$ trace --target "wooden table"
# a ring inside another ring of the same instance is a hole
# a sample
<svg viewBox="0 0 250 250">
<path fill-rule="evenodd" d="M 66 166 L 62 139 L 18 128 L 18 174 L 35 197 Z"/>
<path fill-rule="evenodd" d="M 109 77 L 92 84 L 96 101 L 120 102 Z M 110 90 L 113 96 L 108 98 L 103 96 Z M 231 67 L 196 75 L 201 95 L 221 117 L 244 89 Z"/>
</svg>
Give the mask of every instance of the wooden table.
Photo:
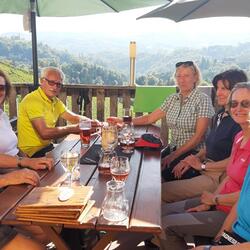
<svg viewBox="0 0 250 250">
<path fill-rule="evenodd" d="M 104 246 L 116 232 L 138 232 L 151 233 L 157 235 L 161 232 L 161 186 L 160 163 L 160 152 L 153 150 L 135 150 L 130 159 L 131 170 L 125 186 L 126 197 L 129 201 L 129 215 L 127 219 L 118 223 L 110 222 L 104 219 L 101 213 L 101 208 L 103 200 L 105 196 L 106 188 L 106 182 L 112 178 L 109 176 L 100 175 L 96 165 L 80 165 L 81 178 L 80 179 L 80 184 L 93 186 L 94 192 L 91 199 L 95 200 L 95 204 L 86 217 L 83 224 L 79 225 L 74 224 L 70 225 L 63 225 L 64 227 L 75 228 L 86 228 L 100 230 L 104 230 L 109 232 L 95 247 L 95 249 L 104 249 Z M 69 249 L 64 242 L 53 229 L 55 225 L 43 223 L 23 222 L 16 220 L 14 212 L 16 206 L 21 199 L 31 191 L 33 187 L 29 185 L 8 186 L 0 195 L 1 204 L 0 207 L 0 215 L 1 223 L 10 225 L 23 224 L 35 224 L 41 227 L 55 244 L 58 249 Z M 81 147 L 78 135 L 69 135 L 65 140 L 56 147 L 52 153 L 55 162 L 55 166 L 53 170 L 49 172 L 45 171 L 38 171 L 41 178 L 40 186 L 58 186 L 65 178 L 65 171 L 59 160 L 60 152 L 64 149 L 78 149 L 82 155 L 86 153 L 86 149 L 81 149 Z M 136 127 L 136 132 L 141 134 L 145 132 L 150 132 L 159 133 L 159 129 L 154 126 L 144 127 Z M 91 145 L 98 142 L 98 135 L 92 136 Z"/>
</svg>

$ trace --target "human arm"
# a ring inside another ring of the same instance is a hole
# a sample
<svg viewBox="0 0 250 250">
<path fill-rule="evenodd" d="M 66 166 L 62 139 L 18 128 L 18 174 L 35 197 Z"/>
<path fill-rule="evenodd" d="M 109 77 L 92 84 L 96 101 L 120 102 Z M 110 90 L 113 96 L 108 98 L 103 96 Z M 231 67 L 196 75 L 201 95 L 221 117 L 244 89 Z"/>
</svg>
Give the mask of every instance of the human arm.
<svg viewBox="0 0 250 250">
<path fill-rule="evenodd" d="M 213 246 L 209 249 L 211 250 L 250 250 L 250 242 L 245 242 L 247 243 L 242 243 L 235 245 L 229 245 Z M 194 248 L 192 249 L 194 250 L 204 250 L 204 246 L 199 246 Z"/>
<path fill-rule="evenodd" d="M 228 164 L 230 160 L 230 158 L 226 158 L 226 159 L 220 161 L 214 162 L 208 162 L 204 165 L 206 165 L 206 171 L 225 171 Z M 183 161 L 184 161 L 193 168 L 197 170 L 202 170 L 201 166 L 202 164 L 202 163 L 196 156 L 190 155 L 191 156 L 187 156 Z"/>
<path fill-rule="evenodd" d="M 23 157 L 19 158 L 19 157 L 12 156 L 5 154 L 0 154 L 1 169 L 2 168 L 14 168 L 18 166 L 21 167 L 28 167 L 35 170 L 44 169 L 49 168 L 47 169 L 51 170 L 54 164 L 53 159 L 51 158 L 44 158 L 46 157 L 40 158 L 33 158 Z"/>
<path fill-rule="evenodd" d="M 236 202 L 230 211 L 225 220 L 219 231 L 215 237 L 215 241 L 218 241 L 219 239 L 222 235 L 222 234 L 225 230 L 230 232 L 231 230 L 232 232 L 232 226 L 235 221 L 236 221 L 237 217 L 237 205 L 238 203 Z"/>
<path fill-rule="evenodd" d="M 35 186 L 39 184 L 39 176 L 34 170 L 26 169 L 22 169 L 20 170 L 12 171 L 12 172 L 0 175 L 0 187 L 5 187 L 11 185 L 24 184 L 22 183 L 30 184 Z"/>
<path fill-rule="evenodd" d="M 133 118 L 132 121 L 134 125 L 146 125 L 151 124 L 162 118 L 167 114 L 159 108 L 155 110 L 152 113 L 145 115 Z M 122 123 L 123 121 L 123 119 L 122 118 L 114 117 L 109 117 L 107 120 L 108 122 L 113 123 Z"/>
<path fill-rule="evenodd" d="M 195 131 L 194 135 L 185 143 L 174 151 L 171 154 L 164 158 L 164 162 L 165 166 L 169 165 L 170 163 L 181 155 L 189 151 L 197 146 L 201 141 L 204 137 L 205 133 L 207 130 L 210 120 L 210 118 L 205 117 L 201 117 L 197 119 Z"/>
</svg>

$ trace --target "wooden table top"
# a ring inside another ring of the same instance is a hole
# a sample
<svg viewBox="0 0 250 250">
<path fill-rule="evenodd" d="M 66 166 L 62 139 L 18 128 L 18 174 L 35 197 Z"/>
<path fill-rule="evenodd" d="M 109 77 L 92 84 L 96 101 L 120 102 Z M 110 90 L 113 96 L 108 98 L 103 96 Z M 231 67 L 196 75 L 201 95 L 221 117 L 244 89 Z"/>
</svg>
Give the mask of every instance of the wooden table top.
<svg viewBox="0 0 250 250">
<path fill-rule="evenodd" d="M 95 204 L 86 217 L 83 224 L 79 225 L 74 224 L 70 225 L 64 225 L 65 227 L 84 228 L 94 228 L 98 230 L 117 231 L 146 232 L 157 234 L 161 232 L 161 185 L 160 162 L 160 151 L 152 150 L 139 150 L 135 149 L 130 159 L 131 170 L 125 186 L 125 191 L 126 197 L 129 201 L 129 215 L 127 219 L 118 223 L 110 222 L 104 219 L 101 213 L 101 207 L 106 191 L 106 182 L 111 179 L 111 176 L 100 175 L 96 165 L 80 165 L 80 184 L 93 186 L 94 192 L 91 199 L 95 200 Z M 55 161 L 55 166 L 52 171 L 38 171 L 41 178 L 40 186 L 59 186 L 61 182 L 65 179 L 65 170 L 62 166 L 59 160 L 60 152 L 65 149 L 72 150 L 79 150 L 82 156 L 89 149 L 81 149 L 79 135 L 69 135 L 53 150 L 52 155 Z M 16 220 L 14 212 L 16 206 L 21 199 L 31 191 L 33 187 L 29 185 L 18 185 L 7 187 L 0 195 L 0 215 L 1 223 L 10 225 L 21 224 L 30 224 L 33 222 L 23 222 Z M 159 128 L 154 126 L 141 126 L 136 128 L 136 132 L 141 134 L 147 131 L 159 134 Z M 91 145 L 98 142 L 98 135 L 91 137 Z M 44 226 L 44 223 L 39 223 L 39 225 Z"/>
</svg>

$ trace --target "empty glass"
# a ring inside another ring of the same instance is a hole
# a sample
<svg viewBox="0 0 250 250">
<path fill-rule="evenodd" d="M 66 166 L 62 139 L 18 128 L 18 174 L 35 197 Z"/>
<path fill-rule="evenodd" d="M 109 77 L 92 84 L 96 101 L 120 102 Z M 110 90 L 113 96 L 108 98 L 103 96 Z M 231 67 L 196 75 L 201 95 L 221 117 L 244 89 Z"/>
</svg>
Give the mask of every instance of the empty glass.
<svg viewBox="0 0 250 250">
<path fill-rule="evenodd" d="M 104 150 L 100 158 L 98 165 L 98 169 L 100 174 L 109 175 L 110 175 L 110 169 L 113 163 L 114 164 L 116 161 L 117 156 L 116 152 L 106 152 Z"/>
<path fill-rule="evenodd" d="M 122 221 L 127 218 L 129 206 L 128 201 L 125 197 L 125 194 L 124 189 L 125 183 L 121 181 L 117 181 L 111 180 L 106 183 L 106 195 L 104 199 L 102 207 L 102 211 L 103 217 L 107 220 L 111 221 L 116 222 Z"/>
</svg>

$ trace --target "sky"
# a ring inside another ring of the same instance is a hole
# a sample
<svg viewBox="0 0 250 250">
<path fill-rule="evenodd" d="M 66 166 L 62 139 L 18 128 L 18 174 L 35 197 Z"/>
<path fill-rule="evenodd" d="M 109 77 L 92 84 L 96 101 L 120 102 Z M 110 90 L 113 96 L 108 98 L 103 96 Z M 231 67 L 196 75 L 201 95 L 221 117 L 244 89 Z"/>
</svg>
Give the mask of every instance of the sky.
<svg viewBox="0 0 250 250">
<path fill-rule="evenodd" d="M 137 33 L 143 33 L 151 31 L 158 32 L 166 32 L 175 30 L 177 32 L 185 32 L 198 34 L 205 30 L 214 34 L 218 34 L 222 32 L 227 33 L 238 34 L 246 32 L 246 27 L 249 27 L 250 23 L 250 18 L 243 17 L 231 18 L 211 18 L 187 21 L 178 23 L 164 18 L 149 18 L 136 20 L 136 18 L 148 12 L 154 8 L 150 7 L 151 8 L 146 8 L 129 11 L 125 11 L 118 13 L 111 13 L 94 15 L 79 17 L 59 17 L 53 18 L 37 17 L 37 32 L 106 32 L 104 33 L 115 32 L 122 35 Z M 23 27 L 23 19 L 21 15 L 0 14 L 0 34 L 8 32 L 24 32 Z"/>
</svg>

